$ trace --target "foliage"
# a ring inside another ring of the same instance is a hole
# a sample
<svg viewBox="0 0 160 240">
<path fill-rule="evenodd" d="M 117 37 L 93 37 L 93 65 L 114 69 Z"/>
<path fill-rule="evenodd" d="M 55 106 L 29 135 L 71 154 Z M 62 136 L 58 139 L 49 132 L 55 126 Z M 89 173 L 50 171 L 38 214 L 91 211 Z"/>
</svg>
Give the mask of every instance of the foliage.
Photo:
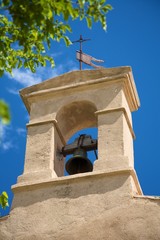
<svg viewBox="0 0 160 240">
<path fill-rule="evenodd" d="M 8 105 L 4 101 L 0 99 L 0 120 L 1 120 L 3 124 L 8 124 L 10 121 L 10 113 Z M 2 192 L 2 194 L 0 196 L 0 206 L 3 208 L 7 208 L 5 207 L 9 206 L 8 201 L 8 196 L 6 192 Z"/>
<path fill-rule="evenodd" d="M 6 192 L 2 192 L 2 194 L 0 196 L 0 207 L 1 205 L 3 209 L 4 207 L 4 209 L 9 206 L 8 201 L 8 194 Z"/>
<path fill-rule="evenodd" d="M 10 113 L 8 105 L 4 101 L 0 99 L 0 120 L 1 120 L 3 124 L 8 124 L 10 121 Z M 6 192 L 2 192 L 2 194 L 0 196 L 0 206 L 3 208 L 7 208 L 5 207 L 9 206 L 8 201 L 8 196 Z"/>
<path fill-rule="evenodd" d="M 66 0 L 25 0 L 26 1 L 18 0 L 0 0 L 0 6 L 1 10 L 4 14 L 0 16 L 0 76 L 4 75 L 4 71 L 11 73 L 13 68 L 19 68 L 23 66 L 30 69 L 34 73 L 39 65 L 45 66 L 48 60 L 53 68 L 54 64 L 54 60 L 49 56 L 45 54 L 46 48 L 50 48 L 51 42 L 52 40 L 59 41 L 63 39 L 67 45 L 72 44 L 67 36 L 67 33 L 72 31 L 71 27 L 67 23 L 70 19 L 74 20 L 78 19 L 82 20 L 85 19 L 89 28 L 91 28 L 93 22 L 100 22 L 104 30 L 106 30 L 106 13 L 113 8 L 108 3 L 107 5 L 105 0 Z"/>
<path fill-rule="evenodd" d="M 3 124 L 8 124 L 10 121 L 10 115 L 9 108 L 7 104 L 8 103 L 6 103 L 2 100 L 0 98 L 0 119 L 1 119 Z"/>
</svg>

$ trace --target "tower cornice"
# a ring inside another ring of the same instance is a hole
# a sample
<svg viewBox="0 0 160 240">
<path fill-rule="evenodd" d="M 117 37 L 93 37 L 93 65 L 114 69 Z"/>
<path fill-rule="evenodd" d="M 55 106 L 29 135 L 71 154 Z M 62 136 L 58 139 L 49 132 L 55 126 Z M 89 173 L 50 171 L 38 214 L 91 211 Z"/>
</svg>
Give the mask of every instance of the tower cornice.
<svg viewBox="0 0 160 240">
<path fill-rule="evenodd" d="M 138 95 L 134 80 L 131 67 L 118 67 L 114 68 L 110 68 L 95 70 L 90 70 L 76 71 L 70 72 L 35 85 L 21 90 L 20 94 L 25 105 L 30 114 L 30 109 L 31 103 L 37 101 L 37 99 L 50 99 L 53 95 L 58 94 L 63 96 L 64 92 L 69 91 L 79 91 L 84 89 L 87 87 L 94 88 L 98 88 L 99 85 L 102 86 L 102 84 L 107 85 L 115 83 L 120 82 L 122 83 L 128 104 L 131 111 L 137 110 L 140 105 L 140 101 Z"/>
</svg>

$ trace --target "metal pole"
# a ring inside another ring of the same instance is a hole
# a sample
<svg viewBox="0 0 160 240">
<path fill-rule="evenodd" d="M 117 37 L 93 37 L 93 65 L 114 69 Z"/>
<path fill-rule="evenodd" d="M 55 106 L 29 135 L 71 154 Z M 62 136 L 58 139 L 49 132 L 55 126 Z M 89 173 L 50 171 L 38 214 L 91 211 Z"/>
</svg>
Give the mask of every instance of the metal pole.
<svg viewBox="0 0 160 240">
<path fill-rule="evenodd" d="M 82 35 L 81 34 L 79 40 L 73 41 L 72 42 L 72 43 L 76 43 L 79 42 L 80 44 L 80 52 L 79 50 L 80 56 L 79 64 L 80 66 L 80 70 L 82 70 L 82 58 L 81 60 L 82 54 L 82 43 L 85 41 L 92 40 L 90 39 L 83 39 Z"/>
<path fill-rule="evenodd" d="M 80 64 L 80 70 L 82 70 L 82 58 L 81 60 L 82 54 L 82 38 L 83 40 L 82 35 L 80 35 L 80 62 L 79 60 Z"/>
</svg>

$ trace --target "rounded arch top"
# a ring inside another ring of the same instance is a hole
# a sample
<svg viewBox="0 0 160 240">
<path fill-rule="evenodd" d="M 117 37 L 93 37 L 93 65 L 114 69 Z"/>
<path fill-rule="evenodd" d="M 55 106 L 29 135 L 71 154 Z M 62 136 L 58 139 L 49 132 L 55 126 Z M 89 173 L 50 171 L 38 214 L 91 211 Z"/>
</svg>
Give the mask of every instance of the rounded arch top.
<svg viewBox="0 0 160 240">
<path fill-rule="evenodd" d="M 93 103 L 89 101 L 83 100 L 81 101 L 75 101 L 63 106 L 57 113 L 56 118 L 57 122 L 63 136 L 66 141 L 76 132 L 84 128 L 95 127 L 97 126 L 97 119 L 95 113 L 97 110 L 97 108 L 94 103 Z"/>
</svg>

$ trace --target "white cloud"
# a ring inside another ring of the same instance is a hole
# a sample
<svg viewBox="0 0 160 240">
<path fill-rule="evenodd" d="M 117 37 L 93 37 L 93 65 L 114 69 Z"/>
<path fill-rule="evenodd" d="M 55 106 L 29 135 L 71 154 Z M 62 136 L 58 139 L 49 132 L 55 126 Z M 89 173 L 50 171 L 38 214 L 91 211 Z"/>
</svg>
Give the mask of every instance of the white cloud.
<svg viewBox="0 0 160 240">
<path fill-rule="evenodd" d="M 9 142 L 3 142 L 2 144 L 2 148 L 5 152 L 6 151 L 10 149 L 15 147 L 14 146 L 11 141 L 7 141 Z"/>
<path fill-rule="evenodd" d="M 5 125 L 0 122 L 0 149 L 4 151 L 5 151 L 15 148 L 13 149 L 17 149 L 18 147 L 18 146 L 14 144 L 14 142 L 21 138 L 26 136 L 26 129 L 24 128 L 14 128 L 10 125 Z"/>
<path fill-rule="evenodd" d="M 79 69 L 77 68 L 77 64 L 75 61 L 69 60 L 71 61 L 66 61 L 66 63 L 57 65 L 56 67 L 52 69 L 51 67 L 38 67 L 36 73 L 32 73 L 30 70 L 23 69 L 15 69 L 13 70 L 13 74 L 12 76 L 7 73 L 5 74 L 11 79 L 15 81 L 13 82 L 20 84 L 18 85 L 14 85 L 14 87 L 12 88 L 7 88 L 7 91 L 10 93 L 18 96 L 19 95 L 19 91 L 21 88 L 31 86 L 39 83 L 45 80 L 50 79 L 54 77 L 58 76 L 67 72 L 73 71 Z M 60 54 L 62 53 L 57 53 Z"/>
<path fill-rule="evenodd" d="M 0 142 L 1 142 L 3 137 L 5 133 L 5 126 L 7 125 L 3 125 L 0 121 Z"/>
<path fill-rule="evenodd" d="M 25 136 L 26 134 L 26 129 L 22 128 L 17 128 L 16 130 L 17 134 L 21 136 Z"/>
<path fill-rule="evenodd" d="M 49 78 L 52 78 L 58 76 L 67 72 L 73 71 L 78 69 L 77 66 L 77 64 L 73 61 L 67 61 L 66 64 L 60 64 L 51 71 L 49 75 Z"/>
<path fill-rule="evenodd" d="M 7 91 L 12 94 L 17 95 L 19 95 L 19 93 L 18 89 L 13 88 L 15 89 L 9 88 L 7 88 Z"/>
<path fill-rule="evenodd" d="M 5 151 L 10 149 L 14 147 L 14 146 L 11 140 L 8 140 L 8 134 L 11 129 L 9 126 L 5 125 L 0 122 L 0 148 Z"/>
<path fill-rule="evenodd" d="M 13 79 L 17 82 L 21 84 L 21 85 L 25 87 L 36 84 L 42 81 L 42 78 L 38 75 L 40 74 L 34 73 L 30 72 L 32 71 L 19 69 L 15 69 L 13 70 L 13 74 L 12 76 L 8 74 L 7 74 L 9 78 Z"/>
<path fill-rule="evenodd" d="M 62 52 L 59 52 L 51 54 L 51 57 L 55 58 L 54 59 L 62 55 L 64 53 Z"/>
<path fill-rule="evenodd" d="M 38 67 L 36 73 L 32 73 L 31 71 L 24 69 L 15 69 L 13 70 L 13 74 L 12 76 L 7 73 L 6 73 L 8 77 L 21 85 L 19 88 L 24 87 L 26 87 L 40 83 L 43 80 L 49 79 L 62 74 L 69 71 L 77 70 L 77 67 L 75 62 L 73 61 L 67 61 L 66 64 L 61 64 L 57 65 L 54 69 L 47 67 Z M 16 94 L 18 95 L 18 89 L 15 89 L 15 86 L 12 90 L 12 88 L 9 88 L 7 89 L 9 93 Z"/>
</svg>

